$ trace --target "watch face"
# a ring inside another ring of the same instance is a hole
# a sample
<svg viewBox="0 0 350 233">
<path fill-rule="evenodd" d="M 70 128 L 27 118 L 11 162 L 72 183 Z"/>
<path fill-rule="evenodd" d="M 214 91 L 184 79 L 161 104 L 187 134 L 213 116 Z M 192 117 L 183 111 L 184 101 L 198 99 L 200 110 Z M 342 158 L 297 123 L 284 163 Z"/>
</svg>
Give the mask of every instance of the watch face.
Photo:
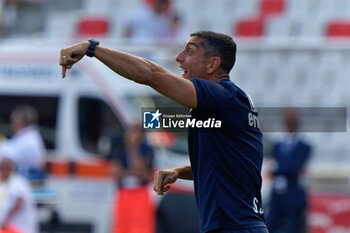
<svg viewBox="0 0 350 233">
<path fill-rule="evenodd" d="M 95 43 L 97 46 L 99 43 L 100 42 L 96 40 L 92 38 L 91 38 L 88 40 L 91 44 L 92 42 Z"/>
</svg>

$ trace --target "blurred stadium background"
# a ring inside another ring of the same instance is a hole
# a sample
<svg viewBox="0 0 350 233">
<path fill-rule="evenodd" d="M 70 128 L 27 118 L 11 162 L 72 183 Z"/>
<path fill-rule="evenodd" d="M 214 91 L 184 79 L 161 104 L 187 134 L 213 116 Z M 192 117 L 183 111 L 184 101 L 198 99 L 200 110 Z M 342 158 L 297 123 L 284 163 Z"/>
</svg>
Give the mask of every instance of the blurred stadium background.
<svg viewBox="0 0 350 233">
<path fill-rule="evenodd" d="M 0 35 L 1 60 L 6 62 L 6 57 L 16 57 L 33 45 L 39 52 L 56 52 L 57 59 L 60 47 L 92 37 L 100 40 L 102 44 L 134 53 L 152 59 L 176 73 L 180 73 L 174 58 L 177 52 L 181 50 L 190 33 L 199 30 L 212 30 L 232 35 L 238 44 L 237 61 L 230 78 L 251 95 L 257 107 L 294 107 L 317 108 L 348 107 L 350 102 L 349 80 L 350 72 L 350 0 L 171 0 L 171 7 L 179 19 L 179 34 L 175 37 L 151 43 L 141 40 L 132 42 L 123 35 L 130 14 L 144 1 L 151 5 L 153 1 L 139 0 L 24 0 L 11 1 L 17 9 L 8 8 L 7 0 L 0 0 L 0 12 L 2 17 Z M 323 132 L 302 132 L 303 136 L 314 146 L 313 157 L 309 164 L 310 209 L 309 214 L 309 232 L 317 233 L 326 232 L 350 232 L 350 133 L 346 124 L 343 132 L 335 132 L 331 127 Z M 263 195 L 267 202 L 270 182 L 268 175 L 269 159 L 269 144 L 284 133 L 266 132 L 265 137 L 266 159 L 264 165 L 264 184 Z M 169 166 L 186 160 L 185 152 L 181 151 L 184 158 L 171 162 L 171 156 L 159 158 L 157 166 Z M 17 94 L 0 91 L 2 106 L 7 106 L 11 97 Z M 69 195 L 80 195 L 82 190 L 89 190 L 90 186 L 76 187 Z M 141 90 L 129 88 L 129 95 L 139 95 Z M 9 71 L 2 67 L 1 77 L 4 81 Z M 9 109 L 2 108 L 3 119 L 9 114 Z M 108 218 L 110 213 L 102 213 L 100 218 Z M 77 210 L 74 206 L 76 214 L 92 209 Z M 11 66 L 23 66 L 22 60 Z M 59 79 L 60 68 L 57 63 L 57 79 Z M 86 222 L 93 221 L 87 217 L 82 219 Z M 62 181 L 61 186 L 70 186 Z M 108 225 L 100 229 L 109 229 Z M 80 198 L 74 196 L 72 200 Z"/>
</svg>

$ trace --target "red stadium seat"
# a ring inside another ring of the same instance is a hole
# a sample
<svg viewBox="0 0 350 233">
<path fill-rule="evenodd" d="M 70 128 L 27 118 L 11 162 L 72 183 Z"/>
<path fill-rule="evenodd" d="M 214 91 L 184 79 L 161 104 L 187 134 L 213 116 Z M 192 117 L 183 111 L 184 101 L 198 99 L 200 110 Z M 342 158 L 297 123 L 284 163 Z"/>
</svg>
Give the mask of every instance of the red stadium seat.
<svg viewBox="0 0 350 233">
<path fill-rule="evenodd" d="M 327 25 L 326 31 L 326 35 L 329 37 L 349 37 L 350 35 L 350 21 L 346 21 L 340 20 L 339 21 L 335 21 L 331 22 Z"/>
<path fill-rule="evenodd" d="M 261 1 L 260 10 L 261 16 L 264 17 L 272 15 L 279 14 L 283 13 L 285 6 L 285 1 L 283 0 L 263 0 Z"/>
<path fill-rule="evenodd" d="M 238 22 L 236 27 L 235 34 L 236 36 L 249 37 L 259 37 L 263 35 L 264 29 L 264 22 L 262 18 L 256 18 L 252 19 L 248 19 Z"/>
<path fill-rule="evenodd" d="M 86 17 L 82 17 L 78 23 L 78 28 L 77 32 L 78 36 L 95 36 L 102 37 L 107 35 L 109 28 L 109 22 L 107 18 L 106 17 L 98 16 L 90 16 Z"/>
</svg>

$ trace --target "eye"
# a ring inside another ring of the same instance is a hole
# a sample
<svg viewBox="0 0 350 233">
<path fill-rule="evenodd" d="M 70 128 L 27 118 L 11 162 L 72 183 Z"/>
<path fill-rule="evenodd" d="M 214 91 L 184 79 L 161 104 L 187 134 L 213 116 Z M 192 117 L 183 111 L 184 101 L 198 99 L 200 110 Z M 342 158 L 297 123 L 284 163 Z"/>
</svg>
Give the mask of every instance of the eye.
<svg viewBox="0 0 350 233">
<path fill-rule="evenodd" d="M 187 55 L 191 55 L 193 53 L 192 49 L 189 48 L 185 50 L 185 51 Z"/>
</svg>

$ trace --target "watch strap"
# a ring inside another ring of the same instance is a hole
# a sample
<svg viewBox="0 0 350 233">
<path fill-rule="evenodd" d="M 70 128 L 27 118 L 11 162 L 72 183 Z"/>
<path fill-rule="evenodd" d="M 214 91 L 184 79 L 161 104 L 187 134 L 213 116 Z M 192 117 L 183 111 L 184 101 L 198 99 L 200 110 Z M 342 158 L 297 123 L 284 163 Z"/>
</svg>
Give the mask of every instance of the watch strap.
<svg viewBox="0 0 350 233">
<path fill-rule="evenodd" d="M 89 45 L 88 49 L 86 53 L 86 55 L 90 57 L 94 57 L 95 49 L 96 47 L 99 43 L 100 42 L 94 39 L 89 39 L 90 44 Z"/>
</svg>

